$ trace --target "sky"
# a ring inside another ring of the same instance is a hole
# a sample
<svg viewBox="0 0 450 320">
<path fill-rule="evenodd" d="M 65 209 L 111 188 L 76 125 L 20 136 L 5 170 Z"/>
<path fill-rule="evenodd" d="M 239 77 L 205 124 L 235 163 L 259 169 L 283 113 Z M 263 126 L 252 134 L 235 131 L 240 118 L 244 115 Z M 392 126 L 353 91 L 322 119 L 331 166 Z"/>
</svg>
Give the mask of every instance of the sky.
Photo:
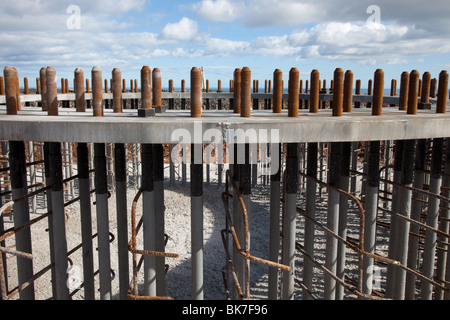
<svg viewBox="0 0 450 320">
<path fill-rule="evenodd" d="M 437 79 L 441 70 L 448 70 L 450 65 L 450 2 L 446 0 L 369 0 L 204 0 L 182 1 L 130 0 L 0 0 L 0 65 L 17 67 L 20 79 L 27 76 L 32 87 L 41 67 L 54 66 L 59 77 L 68 78 L 71 87 L 75 68 L 80 67 L 88 78 L 93 66 L 101 66 L 104 78 L 110 79 L 113 68 L 120 68 L 124 79 L 139 79 L 141 66 L 161 69 L 163 87 L 167 87 L 168 80 L 173 78 L 176 89 L 180 87 L 181 79 L 185 79 L 188 87 L 191 67 L 203 67 L 212 88 L 216 87 L 217 79 L 221 79 L 223 88 L 227 88 L 236 68 L 250 67 L 253 79 L 258 79 L 261 87 L 266 79 L 273 79 L 274 69 L 281 69 L 286 85 L 290 68 L 296 67 L 300 72 L 300 79 L 307 80 L 313 68 L 319 70 L 322 79 L 332 80 L 335 69 L 352 70 L 356 79 L 362 79 L 362 88 L 379 68 L 385 71 L 385 87 L 390 86 L 390 79 L 399 79 L 403 71 L 418 70 L 421 74 L 427 70 Z"/>
</svg>

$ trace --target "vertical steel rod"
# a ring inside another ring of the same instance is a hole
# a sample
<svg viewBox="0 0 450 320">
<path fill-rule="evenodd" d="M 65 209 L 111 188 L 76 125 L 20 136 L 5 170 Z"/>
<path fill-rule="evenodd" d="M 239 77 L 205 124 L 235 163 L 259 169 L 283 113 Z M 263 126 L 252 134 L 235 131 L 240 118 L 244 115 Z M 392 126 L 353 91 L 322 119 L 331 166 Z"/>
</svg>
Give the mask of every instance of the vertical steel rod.
<svg viewBox="0 0 450 320">
<path fill-rule="evenodd" d="M 13 201 L 27 194 L 27 186 L 25 160 L 25 144 L 21 141 L 9 141 L 9 147 L 10 175 L 12 190 L 12 199 Z M 14 204 L 13 209 L 14 227 L 17 228 L 22 226 L 30 221 L 28 203 L 27 201 L 21 201 Z M 21 257 L 17 257 L 18 280 L 20 285 L 26 282 L 33 276 L 33 264 L 32 260 Z M 16 250 L 29 253 L 32 253 L 31 232 L 29 228 L 27 228 L 15 234 Z M 34 300 L 34 285 L 32 284 L 20 292 L 20 299 L 27 300 Z M 5 89 L 8 90 L 8 82 Z"/>
<path fill-rule="evenodd" d="M 5 90 L 6 106 L 8 116 L 9 115 L 16 115 L 19 109 L 20 103 L 20 96 L 16 93 L 18 93 L 18 89 L 16 81 L 17 75 L 17 70 L 12 67 L 4 67 Z"/>
<path fill-rule="evenodd" d="M 240 68 L 236 68 L 234 72 L 234 79 L 233 104 L 233 112 L 237 114 L 241 114 L 241 70 Z"/>
<path fill-rule="evenodd" d="M 86 110 L 85 88 L 84 81 L 84 73 L 82 69 L 81 68 L 77 68 L 74 72 L 75 80 L 75 97 L 76 111 L 79 112 L 85 112 Z"/>
<path fill-rule="evenodd" d="M 122 105 L 122 86 L 121 73 L 120 69 L 116 68 L 114 68 L 112 72 L 112 83 L 113 103 L 113 112 L 116 113 L 121 113 L 123 108 Z"/>
<path fill-rule="evenodd" d="M 153 144 L 153 153 L 154 183 L 155 205 L 155 216 L 156 220 L 155 225 L 156 230 L 155 235 L 156 239 L 155 241 L 156 251 L 161 252 L 165 252 L 165 217 L 164 213 L 165 209 L 164 204 L 164 157 L 163 146 L 160 144 Z M 156 257 L 156 294 L 159 296 L 166 296 L 165 264 L 165 257 Z"/>
<path fill-rule="evenodd" d="M 429 100 L 430 94 L 431 76 L 430 72 L 425 72 L 422 77 L 422 85 L 420 95 L 421 93 L 420 103 L 418 104 L 418 108 L 421 109 L 431 109 L 431 104 Z"/>
<path fill-rule="evenodd" d="M 23 141 L 9 141 L 9 157 L 10 177 L 12 192 L 12 199 L 13 201 L 27 194 L 27 177 L 25 153 L 25 145 Z M 20 98 L 17 94 L 17 85 L 15 80 L 17 75 L 17 69 L 7 66 L 4 70 L 6 103 L 7 114 L 17 114 L 18 105 L 20 104 Z M 13 211 L 14 227 L 18 228 L 30 221 L 28 201 L 14 202 Z M 22 257 L 17 256 L 17 263 L 18 281 L 19 285 L 28 281 L 33 275 L 33 261 Z M 31 230 L 27 228 L 15 234 L 16 250 L 32 254 Z M 24 300 L 34 300 L 34 285 L 32 284 L 20 292 L 20 298 Z"/>
<path fill-rule="evenodd" d="M 51 172 L 50 151 L 50 142 L 44 142 L 43 151 L 44 158 L 45 182 L 47 187 L 51 187 L 51 175 L 50 170 Z M 51 213 L 48 217 L 49 240 L 49 244 L 50 260 L 53 266 L 55 262 L 54 244 L 53 227 L 53 216 Z M 52 295 L 55 300 L 56 298 L 56 280 L 55 269 L 54 265 L 51 269 L 52 289 Z M 46 198 L 47 212 L 52 212 L 52 205 L 51 192 L 46 192 Z M 46 82 L 44 86 L 46 87 Z"/>
<path fill-rule="evenodd" d="M 124 144 L 116 143 L 114 149 L 114 159 L 116 191 L 116 206 L 117 228 L 117 242 L 118 256 L 119 278 L 119 296 L 121 300 L 127 300 L 127 292 L 129 284 L 129 274 L 128 231 L 127 206 L 127 193 L 126 170 L 126 152 Z"/>
<path fill-rule="evenodd" d="M 95 188 L 96 192 L 96 209 L 97 217 L 99 266 L 100 288 L 100 298 L 103 300 L 111 300 L 111 273 L 110 268 L 111 264 L 110 259 L 109 230 L 107 182 L 106 156 L 105 143 L 94 143 Z M 93 100 L 92 105 L 95 116 L 103 116 L 102 78 L 102 70 L 98 67 L 93 67 L 92 72 Z"/>
<path fill-rule="evenodd" d="M 109 239 L 109 229 L 108 206 L 106 158 L 105 145 L 104 143 L 95 143 L 94 146 L 95 186 L 96 194 L 96 203 L 98 243 L 99 270 L 100 282 L 100 298 L 103 300 L 111 300 L 111 294 L 110 250 Z"/>
<path fill-rule="evenodd" d="M 40 90 L 41 98 L 41 103 L 42 111 L 48 111 L 47 100 L 47 94 L 46 83 L 45 74 L 46 68 L 44 67 L 43 66 L 40 70 L 40 82 L 41 92 Z"/>
<path fill-rule="evenodd" d="M 273 94 L 273 113 L 281 113 L 282 111 L 282 101 L 283 87 L 282 76 L 282 72 L 279 68 L 274 71 L 273 78 L 274 85 Z"/>
<path fill-rule="evenodd" d="M 92 68 L 92 93 L 93 97 L 92 101 L 93 115 L 97 117 L 99 116 L 103 116 L 103 100 L 102 77 L 102 71 L 99 66 L 98 68 L 97 66 Z"/>
<path fill-rule="evenodd" d="M 442 169 L 443 143 L 443 138 L 435 138 L 433 141 L 431 160 L 431 168 L 429 188 L 429 192 L 440 195 L 442 182 Z M 423 262 L 422 271 L 425 276 L 433 279 L 435 270 L 435 258 L 437 243 L 436 244 L 437 237 L 436 233 L 426 228 L 425 233 L 425 239 L 423 257 Z M 430 196 L 428 200 L 428 207 L 426 220 L 426 224 L 436 230 L 438 226 L 439 206 L 439 200 L 435 197 Z M 422 280 L 421 287 L 421 300 L 432 300 L 433 287 L 431 283 Z"/>
<path fill-rule="evenodd" d="M 142 167 L 141 186 L 143 193 L 143 218 L 144 250 L 152 251 L 156 251 L 155 244 L 156 237 L 155 234 L 156 233 L 155 224 L 156 220 L 155 215 L 155 206 L 153 174 L 153 144 L 142 144 L 141 147 Z M 144 291 L 146 296 L 156 296 L 156 276 L 155 255 L 144 255 Z"/>
<path fill-rule="evenodd" d="M 51 186 L 52 215 L 55 267 L 55 275 L 56 299 L 61 300 L 65 300 L 69 299 L 69 293 L 67 283 L 67 243 L 65 229 L 65 220 L 63 180 L 62 163 L 61 146 L 61 142 L 51 142 L 49 146 L 50 176 Z M 46 75 L 47 97 L 49 109 L 49 115 L 58 115 L 58 104 L 56 78 L 56 70 L 52 67 L 46 68 Z"/>
<path fill-rule="evenodd" d="M 353 88 L 353 73 L 350 69 L 345 72 L 344 84 L 344 88 L 343 107 L 343 112 L 347 113 L 352 112 Z"/>
<path fill-rule="evenodd" d="M 194 300 L 203 300 L 204 296 L 203 261 L 203 144 L 191 144 L 191 179 L 190 183 L 191 205 L 191 247 L 192 277 L 191 298 Z M 199 68 L 195 67 L 191 69 L 191 117 L 201 117 L 202 105 L 202 73 Z"/>
<path fill-rule="evenodd" d="M 340 143 L 330 143 L 328 151 L 329 153 L 329 164 L 328 183 L 333 186 L 338 187 L 340 182 L 340 170 L 341 164 Z M 327 220 L 327 227 L 331 230 L 337 233 L 339 222 L 339 214 L 340 194 L 335 190 L 329 188 L 328 193 Z M 334 274 L 336 274 L 337 266 L 337 239 L 327 233 L 326 238 L 326 250 L 325 265 L 327 269 Z M 325 278 L 324 298 L 327 300 L 334 300 L 336 291 L 336 280 L 327 274 L 326 273 Z"/>
<path fill-rule="evenodd" d="M 378 205 L 379 172 L 380 150 L 380 141 L 373 141 L 369 143 L 368 157 L 368 177 L 366 181 L 367 186 L 366 189 L 366 198 L 365 215 L 364 219 L 365 223 L 364 236 L 364 250 L 372 254 L 375 254 L 376 234 L 376 228 Z M 372 294 L 373 282 L 372 280 L 374 272 L 374 259 L 369 257 L 365 256 L 363 260 L 363 292 L 366 294 Z M 373 109 L 376 109 L 375 103 L 373 103 Z"/>
<path fill-rule="evenodd" d="M 329 153 L 329 170 L 328 183 L 333 186 L 338 187 L 340 183 L 341 153 L 341 143 L 330 143 L 328 151 Z M 328 193 L 327 222 L 327 227 L 331 230 L 337 233 L 339 224 L 339 214 L 340 194 L 335 190 L 329 188 Z M 344 74 L 342 68 L 337 68 L 334 73 L 333 107 L 332 112 L 333 116 L 342 116 L 343 110 L 343 90 Z M 336 274 L 337 268 L 337 239 L 327 233 L 326 238 L 326 249 L 325 266 L 331 273 Z M 327 274 L 326 273 L 325 278 L 324 298 L 327 300 L 334 300 L 336 292 L 336 280 Z"/>
<path fill-rule="evenodd" d="M 95 300 L 94 277 L 93 245 L 92 236 L 92 222 L 90 186 L 89 159 L 89 153 L 87 143 L 77 143 L 77 150 L 78 182 L 79 189 L 80 205 L 81 230 L 82 242 L 83 262 L 84 292 L 86 300 Z"/>
<path fill-rule="evenodd" d="M 421 139 L 417 141 L 416 149 L 415 162 L 414 179 L 413 186 L 418 189 L 423 189 L 425 176 L 424 172 L 425 168 L 426 146 L 426 139 Z M 419 242 L 419 237 L 414 236 L 409 238 L 408 250 L 407 266 L 413 270 L 418 270 Z M 405 300 L 415 300 L 416 284 L 416 276 L 411 273 L 407 273 L 406 278 L 406 283 Z M 411 205 L 411 218 L 417 221 L 421 221 L 422 212 L 425 205 L 418 201 L 413 201 Z M 419 234 L 420 228 L 418 225 L 414 223 L 410 225 L 410 233 Z M 415 199 L 424 200 L 422 194 L 418 192 L 413 192 L 411 196 Z"/>
<path fill-rule="evenodd" d="M 439 81 L 438 100 L 436 110 L 437 113 L 445 113 L 448 99 L 448 84 L 449 74 L 447 70 L 442 70 L 439 76 Z M 447 263 L 448 256 L 448 252 L 444 250 L 437 250 L 436 273 L 436 278 L 439 280 L 445 280 L 445 270 L 450 268 L 450 264 Z M 442 179 L 442 195 L 448 198 L 450 194 L 446 188 L 449 186 L 449 180 L 447 175 L 450 170 L 448 163 L 450 156 L 450 142 L 447 137 L 445 140 L 445 164 L 444 175 Z M 440 205 L 441 207 L 439 216 L 440 218 L 439 229 L 445 233 L 449 233 L 449 226 L 450 210 L 446 209 L 450 204 L 441 200 Z M 443 290 L 435 287 L 434 299 L 441 300 L 445 297 Z M 447 245 L 448 243 L 448 238 L 440 235 L 439 234 L 437 240 Z M 447 246 L 447 250 L 449 248 L 448 244 Z"/>
<path fill-rule="evenodd" d="M 403 157 L 404 141 L 402 140 L 398 140 L 395 142 L 394 165 L 393 183 L 401 184 L 401 177 Z M 398 250 L 396 246 L 398 234 L 398 220 L 400 219 L 392 215 L 390 221 L 389 240 L 388 257 L 392 259 L 396 259 Z M 388 264 L 387 269 L 386 293 L 386 297 L 393 299 L 394 294 L 395 276 L 395 266 L 391 264 Z M 400 212 L 399 211 L 400 195 L 400 187 L 394 184 L 393 188 L 392 203 L 391 210 L 396 213 Z"/>
<path fill-rule="evenodd" d="M 399 110 L 407 110 L 409 93 L 409 80 L 410 76 L 408 72 L 404 71 L 401 75 L 400 89 L 400 93 Z"/>
<path fill-rule="evenodd" d="M 351 142 L 343 142 L 341 145 L 342 160 L 341 164 L 340 177 L 340 189 L 349 192 L 350 172 L 351 148 L 352 144 Z M 348 228 L 347 224 L 348 208 L 349 204 L 348 202 L 348 198 L 344 197 L 340 197 L 339 212 L 339 216 L 338 233 L 343 239 L 347 239 L 347 232 Z M 342 242 L 338 242 L 338 246 L 337 275 L 340 279 L 344 280 L 345 270 L 346 245 Z M 336 297 L 335 295 L 336 300 L 342 300 L 344 297 L 344 287 L 337 282 Z"/>
<path fill-rule="evenodd" d="M 318 143 L 308 143 L 307 164 L 307 175 L 313 179 L 307 179 L 306 184 L 306 197 L 305 212 L 308 217 L 315 220 L 316 214 L 316 200 L 317 184 L 314 180 L 317 176 Z M 309 292 L 313 284 L 313 262 L 309 259 L 304 259 L 303 276 L 303 282 L 308 290 L 303 290 L 302 296 L 304 300 L 310 300 L 312 297 Z M 310 220 L 306 218 L 305 223 L 305 232 L 304 249 L 312 258 L 314 255 L 315 228 L 314 223 Z M 318 106 L 318 99 L 317 101 L 317 108 Z"/>
<path fill-rule="evenodd" d="M 444 278 L 446 282 L 450 281 L 450 254 L 448 250 L 445 256 L 442 252 L 438 257 L 438 261 L 442 260 L 443 265 L 445 262 L 446 266 L 445 273 L 440 271 L 438 267 L 437 279 Z M 443 185 L 448 188 L 450 185 L 449 177 L 450 173 L 450 142 L 448 138 L 446 139 L 447 147 L 446 154 L 445 175 Z M 448 220 L 445 224 L 443 220 L 441 228 L 441 230 L 448 233 L 449 225 Z M 450 218 L 450 213 L 448 209 L 444 209 L 442 213 L 442 218 Z M 450 299 L 450 293 L 445 291 L 443 297 L 446 301 Z M 443 196 L 450 197 L 450 192 L 447 188 L 443 193 Z M 449 206 L 449 202 L 444 202 L 447 207 Z M 448 244 L 449 242 L 448 237 L 445 241 Z M 447 244 L 447 249 L 449 247 Z"/>
<path fill-rule="evenodd" d="M 56 299 L 61 300 L 69 300 L 69 292 L 67 282 L 67 244 L 65 228 L 65 219 L 62 170 L 61 147 L 61 143 L 54 142 L 49 145 L 51 169 L 50 169 L 52 186 L 51 190 L 52 196 L 53 235 L 54 243 L 55 262 L 56 288 Z M 49 75 L 47 72 L 47 80 L 49 79 Z"/>
<path fill-rule="evenodd" d="M 416 141 L 414 140 L 406 140 L 404 144 L 402 160 L 402 165 L 401 184 L 408 187 L 412 187 L 413 179 L 414 160 Z M 410 223 L 407 221 L 398 219 L 397 224 L 397 233 L 398 233 L 395 245 L 397 248 L 397 254 L 396 259 L 403 265 L 407 265 L 407 259 L 409 232 L 409 227 Z M 406 271 L 400 268 L 396 268 L 395 271 L 394 299 L 399 300 L 403 300 L 405 296 L 406 276 Z M 407 217 L 410 217 L 412 191 L 410 189 L 400 188 L 399 193 L 398 213 Z"/>
<path fill-rule="evenodd" d="M 281 192 L 280 188 L 281 168 L 280 164 L 281 162 L 281 144 L 277 143 L 272 143 L 271 147 L 272 149 L 271 158 L 278 157 L 277 170 L 271 175 L 270 186 L 270 218 L 269 235 L 270 239 L 269 244 L 269 260 L 275 262 L 279 262 L 280 234 L 280 202 Z M 274 268 L 269 268 L 268 275 L 268 281 L 269 285 L 268 292 L 268 300 L 277 300 L 278 296 L 278 269 Z"/>
<path fill-rule="evenodd" d="M 283 264 L 290 266 L 290 271 L 283 271 L 282 276 L 282 294 L 281 298 L 284 300 L 294 300 L 294 283 L 295 261 L 296 222 L 296 213 L 297 195 L 299 187 L 299 143 L 287 143 L 286 166 L 286 189 L 285 208 L 283 226 Z M 297 68 L 291 68 L 289 75 L 288 117 L 298 117 L 299 93 L 299 72 Z"/>
</svg>

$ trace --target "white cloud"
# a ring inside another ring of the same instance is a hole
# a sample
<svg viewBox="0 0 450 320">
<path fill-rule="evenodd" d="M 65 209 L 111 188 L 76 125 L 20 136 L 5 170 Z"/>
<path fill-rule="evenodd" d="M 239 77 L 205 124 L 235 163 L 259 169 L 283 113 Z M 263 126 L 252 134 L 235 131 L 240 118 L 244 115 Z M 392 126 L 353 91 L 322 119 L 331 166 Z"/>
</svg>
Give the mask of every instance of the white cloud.
<svg viewBox="0 0 450 320">
<path fill-rule="evenodd" d="M 318 18 L 323 11 L 320 4 L 318 6 L 317 2 L 311 1 L 281 0 L 249 0 L 245 1 L 241 0 L 203 0 L 192 5 L 193 9 L 199 17 L 207 21 L 214 22 L 231 22 L 241 18 L 243 24 L 247 26 L 254 27 L 287 26 L 293 26 L 311 22 Z"/>
<path fill-rule="evenodd" d="M 310 1 L 283 0 L 281 1 L 273 0 L 249 0 L 243 21 L 245 25 L 253 27 L 289 26 L 293 26 L 305 24 L 316 21 L 322 18 L 324 12 L 322 9 L 322 1 L 308 2 Z"/>
<path fill-rule="evenodd" d="M 272 56 L 290 56 L 295 54 L 299 52 L 299 48 L 292 46 L 288 43 L 288 38 L 287 34 L 282 36 L 271 36 L 259 37 L 252 41 L 250 45 L 250 51 L 255 54 L 267 55 Z"/>
<path fill-rule="evenodd" d="M 200 2 L 196 3 L 192 6 L 194 11 L 196 12 L 198 16 L 207 21 L 218 22 L 229 22 L 233 21 L 242 15 L 244 10 L 245 10 L 245 6 L 242 2 L 233 0 L 203 0 Z"/>
<path fill-rule="evenodd" d="M 206 52 L 211 55 L 218 56 L 230 56 L 234 55 L 241 54 L 246 51 L 250 43 L 243 41 L 237 41 L 225 39 L 218 38 L 214 38 L 206 37 L 203 41 Z"/>
<path fill-rule="evenodd" d="M 309 24 L 322 24 L 334 22 L 362 24 L 373 14 L 367 12 L 367 8 L 372 5 L 377 5 L 380 9 L 381 24 L 415 25 L 417 29 L 425 30 L 429 34 L 438 34 L 442 36 L 450 32 L 450 7 L 447 0 L 433 0 L 432 4 L 419 0 L 379 0 L 375 2 L 371 0 L 343 0 L 337 1 L 331 0 L 221 0 L 202 0 L 191 7 L 198 16 L 206 21 L 219 22 L 231 22 L 239 19 L 239 23 L 247 27 L 255 27 L 259 28 L 305 26 Z"/>
<path fill-rule="evenodd" d="M 174 23 L 169 23 L 162 29 L 161 34 L 162 39 L 173 40 L 189 40 L 196 36 L 198 32 L 198 27 L 197 22 L 188 18 L 184 17 L 178 22 Z"/>
</svg>

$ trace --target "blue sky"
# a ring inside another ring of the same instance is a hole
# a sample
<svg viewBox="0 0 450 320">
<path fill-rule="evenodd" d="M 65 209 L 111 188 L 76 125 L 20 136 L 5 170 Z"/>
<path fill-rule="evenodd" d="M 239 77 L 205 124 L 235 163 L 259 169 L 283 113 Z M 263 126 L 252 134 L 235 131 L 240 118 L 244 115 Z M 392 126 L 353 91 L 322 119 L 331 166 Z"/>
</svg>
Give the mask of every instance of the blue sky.
<svg viewBox="0 0 450 320">
<path fill-rule="evenodd" d="M 114 67 L 121 69 L 124 79 L 139 78 L 139 71 L 143 65 L 161 68 L 164 87 L 171 78 L 178 88 L 182 78 L 189 84 L 189 71 L 194 66 L 203 67 L 213 88 L 221 78 L 223 87 L 227 88 L 235 68 L 250 67 L 253 79 L 258 79 L 262 87 L 265 79 L 272 79 L 275 68 L 281 69 L 286 81 L 290 68 L 295 67 L 301 71 L 301 79 L 307 80 L 312 69 L 318 69 L 322 77 L 330 81 L 336 68 L 353 71 L 355 79 L 361 79 L 364 85 L 379 67 L 385 71 L 385 83 L 388 87 L 392 78 L 399 79 L 402 72 L 416 69 L 422 73 L 429 70 L 434 78 L 450 65 L 450 3 L 446 0 L 419 1 L 415 0 L 372 0 L 368 1 L 340 0 L 203 0 L 181 1 L 129 0 L 114 1 L 106 0 L 16 0 L 3 2 L 0 9 L 0 65 L 17 67 L 20 78 L 29 77 L 32 88 L 41 67 L 54 65 L 60 77 L 72 79 L 75 68 L 82 67 L 86 77 L 90 77 L 90 70 L 97 65 L 101 67 L 105 78 L 110 78 Z"/>
</svg>

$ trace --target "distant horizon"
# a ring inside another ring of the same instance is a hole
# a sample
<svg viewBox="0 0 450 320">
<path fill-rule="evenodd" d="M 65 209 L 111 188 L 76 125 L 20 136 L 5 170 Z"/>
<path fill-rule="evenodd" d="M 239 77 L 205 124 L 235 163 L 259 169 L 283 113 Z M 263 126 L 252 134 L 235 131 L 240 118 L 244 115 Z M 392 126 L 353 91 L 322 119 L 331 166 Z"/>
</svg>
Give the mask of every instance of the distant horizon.
<svg viewBox="0 0 450 320">
<path fill-rule="evenodd" d="M 82 68 L 88 78 L 93 66 L 101 66 L 104 78 L 110 78 L 112 69 L 119 68 L 122 72 L 122 79 L 139 78 L 142 65 L 160 69 L 164 80 L 173 79 L 178 85 L 184 77 L 188 86 L 190 70 L 193 66 L 204 67 L 208 79 L 214 84 L 221 78 L 223 83 L 232 78 L 235 68 L 250 67 L 253 79 L 272 79 L 274 70 L 281 69 L 286 83 L 291 68 L 296 67 L 300 72 L 300 79 L 306 78 L 313 69 L 319 70 L 322 79 L 333 79 L 334 69 L 353 70 L 354 78 L 366 83 L 378 68 L 384 69 L 386 89 L 390 86 L 390 79 L 399 79 L 403 71 L 418 70 L 421 74 L 427 70 L 436 79 L 440 72 L 450 67 L 450 43 L 447 38 L 450 31 L 450 7 L 447 0 L 433 0 L 432 5 L 426 2 L 401 0 L 354 1 L 350 0 L 199 0 L 177 1 L 123 0 L 112 5 L 108 0 L 90 1 L 23 0 L 3 2 L 0 14 L 0 43 L 0 67 L 12 66 L 18 69 L 20 79 L 38 77 L 40 67 L 53 66 L 59 77 L 68 78 L 72 84 L 75 68 Z"/>
</svg>

